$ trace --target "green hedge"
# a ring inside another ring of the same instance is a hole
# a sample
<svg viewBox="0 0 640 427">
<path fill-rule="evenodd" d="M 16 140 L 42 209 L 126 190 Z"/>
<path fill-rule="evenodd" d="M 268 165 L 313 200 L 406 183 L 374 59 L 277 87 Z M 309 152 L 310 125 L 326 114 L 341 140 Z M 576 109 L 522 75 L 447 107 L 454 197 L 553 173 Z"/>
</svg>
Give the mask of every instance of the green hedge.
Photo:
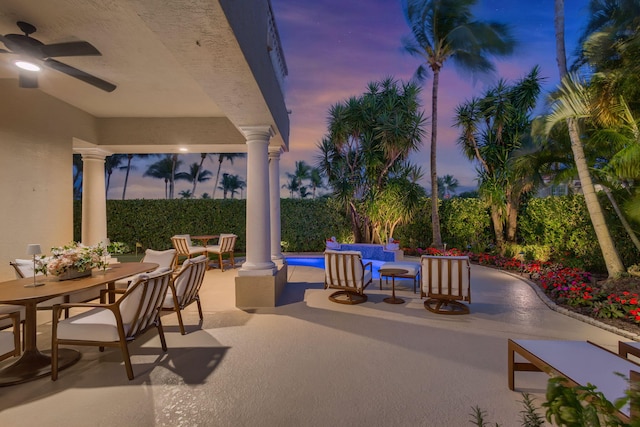
<svg viewBox="0 0 640 427">
<path fill-rule="evenodd" d="M 177 199 L 173 200 L 107 200 L 108 236 L 113 241 L 123 241 L 133 249 L 138 241 L 144 248 L 165 249 L 171 247 L 170 237 L 175 234 L 234 233 L 238 235 L 237 252 L 244 252 L 246 247 L 246 200 Z M 606 271 L 600 251 L 582 195 L 560 197 L 534 198 L 523 204 L 519 217 L 518 242 L 513 251 L 524 252 L 527 258 L 541 256 L 595 272 Z M 332 236 L 343 242 L 353 241 L 349 220 L 332 198 L 323 198 L 313 200 L 281 199 L 281 238 L 285 250 L 291 252 L 319 252 L 323 250 L 325 238 Z M 441 202 L 440 209 L 443 242 L 449 247 L 470 248 L 476 252 L 488 252 L 493 246 L 493 232 L 487 208 L 478 198 L 454 198 Z M 431 240 L 430 200 L 425 198 L 421 210 L 411 223 L 397 227 L 394 237 L 400 240 L 402 247 L 429 247 Z M 604 197 L 601 201 L 613 237 L 625 265 L 637 264 L 640 257 L 615 215 L 608 201 Z M 81 203 L 76 201 L 74 216 L 74 237 L 80 241 Z"/>
<path fill-rule="evenodd" d="M 529 245 L 544 245 L 551 247 L 551 259 L 558 261 L 568 266 L 573 266 L 596 272 L 606 272 L 606 268 L 589 215 L 582 195 L 571 195 L 560 197 L 534 198 L 528 201 L 521 211 L 518 224 L 518 232 L 519 240 Z M 606 196 L 602 195 L 600 202 L 605 214 L 605 219 L 619 253 L 625 266 L 629 266 L 638 262 L 640 257 L 629 237 L 626 233 Z"/>
</svg>

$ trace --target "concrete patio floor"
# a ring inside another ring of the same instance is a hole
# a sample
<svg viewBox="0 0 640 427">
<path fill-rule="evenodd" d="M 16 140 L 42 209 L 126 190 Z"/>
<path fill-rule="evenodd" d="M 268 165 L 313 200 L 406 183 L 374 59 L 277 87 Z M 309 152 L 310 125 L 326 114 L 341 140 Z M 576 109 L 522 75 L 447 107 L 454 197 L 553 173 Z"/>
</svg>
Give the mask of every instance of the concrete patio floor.
<svg viewBox="0 0 640 427">
<path fill-rule="evenodd" d="M 391 292 L 390 288 L 379 290 L 377 280 L 367 290 L 369 301 L 353 307 L 330 302 L 322 286 L 323 270 L 307 267 L 289 266 L 289 282 L 276 308 L 244 310 L 234 307 L 234 270 L 208 270 L 201 294 L 205 320 L 200 328 L 195 305 L 186 310 L 187 336 L 179 335 L 175 313 L 162 316 L 169 350 L 164 354 L 154 330 L 130 346 L 136 379 L 128 382 L 119 350 L 110 348 L 101 354 L 96 347 L 81 347 L 82 360 L 62 372 L 55 383 L 47 378 L 0 389 L 0 426 L 10 426 L 282 426 L 470 426 L 472 407 L 478 406 L 487 412 L 486 420 L 506 426 L 520 425 L 521 391 L 532 393 L 541 405 L 548 376 L 541 373 L 516 373 L 516 393 L 507 388 L 507 338 L 536 339 L 590 340 L 616 351 L 617 341 L 629 339 L 549 309 L 530 285 L 514 276 L 486 267 L 472 266 L 471 315 L 443 316 L 427 312 L 409 280 L 397 281 L 397 295 L 408 302 L 393 306 L 382 301 Z M 38 345 L 42 350 L 50 347 L 50 311 L 40 313 Z"/>
</svg>

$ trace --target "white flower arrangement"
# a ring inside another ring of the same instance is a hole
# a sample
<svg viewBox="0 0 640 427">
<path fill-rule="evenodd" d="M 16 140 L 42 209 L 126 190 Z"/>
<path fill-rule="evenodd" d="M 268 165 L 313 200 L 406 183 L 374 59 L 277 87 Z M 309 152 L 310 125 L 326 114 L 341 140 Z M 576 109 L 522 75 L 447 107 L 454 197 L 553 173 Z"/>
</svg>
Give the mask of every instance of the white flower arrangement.
<svg viewBox="0 0 640 427">
<path fill-rule="evenodd" d="M 82 272 L 96 268 L 102 268 L 106 267 L 106 260 L 107 250 L 105 246 L 101 244 L 94 246 L 86 246 L 80 243 L 72 242 L 71 244 L 51 249 L 52 256 L 46 257 L 44 256 L 36 260 L 36 271 L 55 276 L 59 276 L 70 270 L 75 270 Z"/>
</svg>

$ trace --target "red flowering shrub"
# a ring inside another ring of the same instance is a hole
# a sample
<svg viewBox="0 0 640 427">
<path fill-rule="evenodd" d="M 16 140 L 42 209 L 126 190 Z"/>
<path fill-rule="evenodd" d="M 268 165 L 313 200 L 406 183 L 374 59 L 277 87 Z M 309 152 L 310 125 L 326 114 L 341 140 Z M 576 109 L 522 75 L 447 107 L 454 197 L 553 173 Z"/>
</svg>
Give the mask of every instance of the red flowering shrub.
<svg viewBox="0 0 640 427">
<path fill-rule="evenodd" d="M 516 258 L 511 258 L 485 253 L 464 252 L 452 247 L 443 254 L 448 255 L 468 255 L 471 261 L 481 265 L 494 266 L 502 269 L 516 271 L 527 274 L 532 280 L 536 281 L 548 296 L 556 303 L 572 307 L 584 314 L 599 318 L 622 319 L 640 325 L 640 294 L 627 291 L 620 291 L 606 292 L 597 285 L 593 283 L 591 274 L 576 267 L 567 267 L 561 263 L 534 261 L 523 261 Z M 412 251 L 404 249 L 407 255 L 442 255 L 442 252 L 434 248 L 416 249 Z"/>
</svg>

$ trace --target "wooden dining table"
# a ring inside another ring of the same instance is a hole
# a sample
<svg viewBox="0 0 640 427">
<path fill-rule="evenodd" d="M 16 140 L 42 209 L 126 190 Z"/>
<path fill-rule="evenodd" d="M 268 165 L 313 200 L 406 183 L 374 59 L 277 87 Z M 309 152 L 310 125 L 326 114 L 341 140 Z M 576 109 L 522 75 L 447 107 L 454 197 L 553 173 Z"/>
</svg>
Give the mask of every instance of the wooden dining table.
<svg viewBox="0 0 640 427">
<path fill-rule="evenodd" d="M 200 241 L 203 247 L 207 247 L 209 240 L 216 239 L 220 238 L 218 234 L 205 234 L 203 235 L 192 235 L 191 237 L 192 241 L 196 240 Z"/>
<path fill-rule="evenodd" d="M 0 303 L 23 305 L 25 309 L 24 334 L 25 345 L 23 354 L 16 362 L 0 370 L 0 386 L 7 386 L 26 382 L 51 374 L 51 361 L 50 350 L 40 351 L 37 346 L 36 338 L 37 330 L 37 304 L 55 297 L 72 294 L 93 287 L 106 286 L 113 288 L 115 281 L 134 275 L 152 271 L 159 267 L 157 263 L 126 262 L 125 263 L 111 264 L 107 270 L 94 270 L 90 276 L 68 280 L 60 281 L 55 277 L 49 277 L 38 276 L 38 282 L 44 283 L 44 286 L 30 287 L 33 283 L 33 277 L 0 282 Z M 62 348 L 59 351 L 59 369 L 63 369 L 72 365 L 80 359 L 80 352 L 74 349 Z"/>
</svg>

